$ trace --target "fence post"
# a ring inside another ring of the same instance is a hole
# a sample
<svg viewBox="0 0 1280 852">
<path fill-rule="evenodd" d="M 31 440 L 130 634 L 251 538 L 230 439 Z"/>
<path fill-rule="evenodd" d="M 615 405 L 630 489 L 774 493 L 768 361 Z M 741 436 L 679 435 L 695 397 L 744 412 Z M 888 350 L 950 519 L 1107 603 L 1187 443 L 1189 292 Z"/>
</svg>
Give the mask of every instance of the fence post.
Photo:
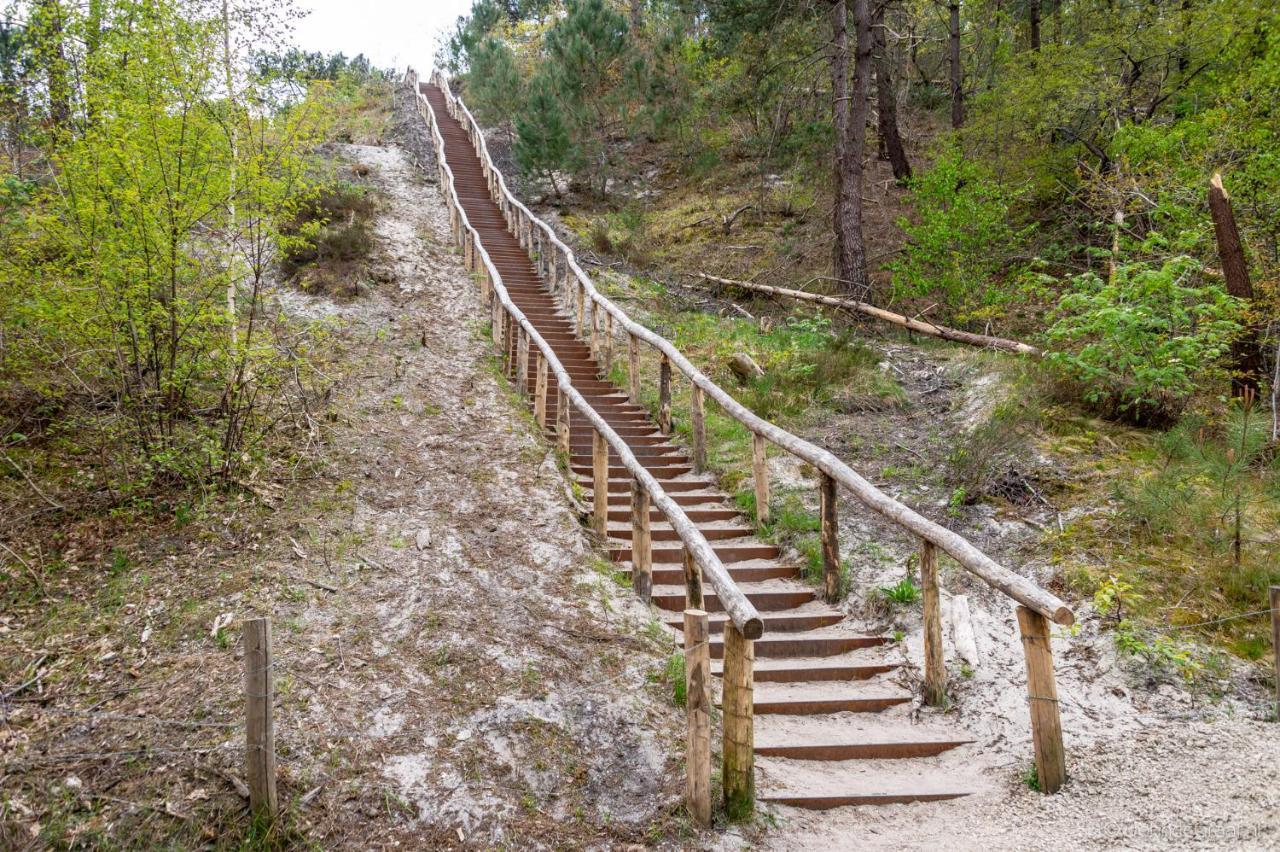
<svg viewBox="0 0 1280 852">
<path fill-rule="evenodd" d="M 530 391 L 528 379 L 530 348 L 529 336 L 522 326 L 516 325 L 518 340 L 516 374 L 516 387 L 521 395 L 527 397 Z"/>
<path fill-rule="evenodd" d="M 571 452 L 570 418 L 568 395 L 557 385 L 557 412 L 556 417 L 558 445 L 560 450 L 565 456 L 567 461 Z"/>
<path fill-rule="evenodd" d="M 604 539 L 607 534 L 608 480 L 608 445 L 602 433 L 597 429 L 593 429 L 593 502 L 594 506 L 593 529 L 600 538 Z"/>
<path fill-rule="evenodd" d="M 1024 606 L 1018 605 L 1017 616 L 1027 665 L 1029 706 L 1037 774 L 1041 792 L 1048 794 L 1056 792 L 1066 780 L 1065 754 L 1063 746 L 1060 717 L 1051 651 L 1049 622 L 1045 616 Z"/>
<path fill-rule="evenodd" d="M 1275 654 L 1276 692 L 1276 719 L 1280 722 L 1280 586 L 1270 586 L 1270 593 L 1271 620 L 1272 628 L 1273 650 Z"/>
<path fill-rule="evenodd" d="M 600 369 L 600 350 L 598 306 L 593 298 L 588 307 L 588 319 L 590 328 L 589 335 L 589 349 L 590 355 L 595 364 L 596 373 L 598 376 Z"/>
<path fill-rule="evenodd" d="M 631 498 L 632 544 L 631 553 L 633 590 L 641 600 L 647 603 L 651 600 L 652 588 L 652 563 L 649 496 L 638 479 L 632 479 Z"/>
<path fill-rule="evenodd" d="M 821 544 L 824 572 L 824 596 L 827 602 L 835 603 L 839 600 L 841 565 L 839 549 L 837 505 L 837 484 L 834 478 L 821 471 L 820 496 L 821 534 Z"/>
<path fill-rule="evenodd" d="M 256 816 L 274 819 L 278 811 L 278 800 L 276 784 L 276 758 L 274 749 L 273 682 L 270 621 L 264 618 L 244 620 L 242 627 L 245 668 L 246 724 L 246 772 L 250 795 L 251 812 Z"/>
<path fill-rule="evenodd" d="M 707 612 L 691 607 L 684 610 L 684 634 L 686 683 L 687 737 L 686 765 L 688 809 L 694 821 L 705 828 L 711 823 L 710 784 L 710 678 L 709 627 Z"/>
<path fill-rule="evenodd" d="M 753 665 L 754 657 L 753 642 L 745 637 L 729 619 L 724 626 L 723 709 L 722 780 L 726 815 L 732 821 L 742 820 L 750 816 L 754 809 Z"/>
<path fill-rule="evenodd" d="M 693 383 L 691 397 L 691 425 L 693 436 L 693 463 L 694 471 L 700 473 L 704 471 L 707 465 L 704 411 L 704 390 L 699 386 Z"/>
<path fill-rule="evenodd" d="M 606 310 L 604 320 L 604 338 L 603 342 L 604 354 L 604 374 L 607 378 L 612 372 L 614 346 L 613 327 L 614 319 L 612 314 Z"/>
<path fill-rule="evenodd" d="M 938 580 L 936 547 L 931 541 L 921 540 L 920 568 L 923 604 L 925 673 L 924 701 L 931 706 L 941 706 L 945 703 L 947 675 L 945 669 L 941 623 L 940 594 Z"/>
<path fill-rule="evenodd" d="M 640 383 L 639 340 L 634 334 L 628 334 L 628 390 L 630 402 L 637 405 L 640 401 Z"/>
<path fill-rule="evenodd" d="M 533 355 L 535 359 L 536 371 L 534 405 L 534 411 L 535 419 L 540 429 L 545 429 L 547 425 L 547 396 L 548 366 L 547 359 L 541 355 L 540 350 L 535 350 Z"/>
<path fill-rule="evenodd" d="M 579 280 L 578 285 L 575 290 L 576 310 L 576 315 L 575 334 L 580 338 L 585 338 L 584 319 L 584 315 L 585 307 L 584 303 L 585 295 L 585 285 Z"/>
<path fill-rule="evenodd" d="M 671 410 L 671 379 L 672 373 L 671 366 L 668 356 L 664 353 L 661 358 L 659 376 L 659 399 L 658 426 L 662 434 L 670 434 L 672 429 Z"/>
<path fill-rule="evenodd" d="M 769 504 L 770 498 L 770 487 L 768 474 L 766 450 L 767 446 L 764 436 L 753 432 L 752 441 L 752 466 L 756 507 L 756 518 L 758 526 L 768 522 L 770 518 Z"/>
<path fill-rule="evenodd" d="M 686 589 L 686 607 L 701 609 L 705 608 L 701 568 L 688 548 L 683 546 L 682 553 L 683 571 Z"/>
</svg>

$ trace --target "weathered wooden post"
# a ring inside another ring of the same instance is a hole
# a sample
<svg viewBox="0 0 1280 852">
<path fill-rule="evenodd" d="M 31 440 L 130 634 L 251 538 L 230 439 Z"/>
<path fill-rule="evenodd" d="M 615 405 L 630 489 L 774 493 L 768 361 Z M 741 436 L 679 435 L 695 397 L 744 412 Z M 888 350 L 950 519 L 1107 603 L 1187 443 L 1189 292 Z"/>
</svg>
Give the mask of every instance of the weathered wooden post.
<svg viewBox="0 0 1280 852">
<path fill-rule="evenodd" d="M 503 327 L 503 323 L 502 319 L 504 312 L 499 299 L 493 298 L 491 304 L 491 335 L 494 348 L 501 356 Z"/>
<path fill-rule="evenodd" d="M 600 368 L 600 344 L 598 307 L 596 302 L 593 298 L 588 306 L 589 337 L 588 342 L 590 355 L 596 365 L 597 375 Z"/>
<path fill-rule="evenodd" d="M 693 467 L 695 471 L 700 473 L 705 471 L 707 463 L 704 409 L 704 390 L 696 384 L 692 384 L 691 391 L 691 425 L 693 437 Z"/>
<path fill-rule="evenodd" d="M 267 618 L 244 620 L 242 627 L 245 668 L 246 724 L 246 779 L 249 787 L 251 812 L 258 818 L 274 819 L 278 812 L 278 800 L 276 783 L 276 758 L 274 747 L 273 690 L 274 683 L 270 623 Z"/>
<path fill-rule="evenodd" d="M 686 546 L 682 551 L 683 572 L 685 581 L 686 593 L 686 606 L 698 609 L 705 609 L 701 567 Z"/>
<path fill-rule="evenodd" d="M 671 408 L 671 384 L 672 372 L 669 357 L 664 353 L 661 357 L 659 375 L 659 400 L 658 423 L 659 429 L 662 434 L 670 434 L 672 429 Z"/>
<path fill-rule="evenodd" d="M 535 369 L 536 373 L 535 386 L 534 411 L 535 419 L 540 429 L 545 429 L 547 425 L 547 398 L 548 364 L 547 359 L 536 349 L 533 354 L 535 361 Z"/>
<path fill-rule="evenodd" d="M 605 436 L 596 428 L 593 432 L 593 501 L 594 505 L 593 528 L 597 535 L 603 540 L 607 534 L 608 488 L 608 447 Z"/>
<path fill-rule="evenodd" d="M 628 338 L 628 393 L 630 402 L 637 405 L 640 401 L 640 364 L 639 341 L 635 335 L 629 333 Z"/>
<path fill-rule="evenodd" d="M 841 562 L 839 548 L 837 506 L 837 484 L 834 478 L 821 471 L 820 492 L 821 544 L 824 572 L 824 597 L 828 603 L 837 603 L 840 595 L 841 575 Z"/>
<path fill-rule="evenodd" d="M 758 526 L 768 522 L 770 518 L 769 504 L 770 498 L 770 486 L 768 472 L 766 451 L 767 445 L 764 437 L 757 433 L 753 433 L 752 444 L 752 466 L 756 507 L 756 518 Z"/>
<path fill-rule="evenodd" d="M 754 658 L 753 641 L 745 638 L 730 618 L 725 624 L 722 709 L 723 714 L 722 781 L 726 815 L 732 822 L 748 818 L 754 810 L 753 668 Z"/>
<path fill-rule="evenodd" d="M 640 599 L 646 603 L 651 600 L 652 588 L 652 561 L 650 519 L 650 501 L 648 493 L 639 480 L 633 478 L 631 492 L 632 552 L 632 580 L 633 590 Z"/>
<path fill-rule="evenodd" d="M 923 604 L 925 673 L 924 701 L 931 706 L 941 706 L 945 703 L 947 678 L 944 660 L 936 547 L 931 541 L 921 540 L 920 568 Z"/>
<path fill-rule="evenodd" d="M 518 342 L 516 376 L 516 386 L 521 395 L 527 397 L 530 391 L 528 379 L 530 348 L 529 337 L 523 326 L 517 325 Z"/>
<path fill-rule="evenodd" d="M 1056 792 L 1066 780 L 1065 754 L 1063 746 L 1060 717 L 1050 643 L 1050 628 L 1048 619 L 1041 614 L 1024 606 L 1018 605 L 1017 615 L 1027 667 L 1029 705 L 1037 775 L 1041 792 L 1048 794 Z"/>
<path fill-rule="evenodd" d="M 684 610 L 685 672 L 686 677 L 687 743 L 686 760 L 688 808 L 691 816 L 696 823 L 706 828 L 711 823 L 710 776 L 710 711 L 711 707 L 710 680 L 709 620 L 706 611 L 691 607 Z"/>
<path fill-rule="evenodd" d="M 578 285 L 575 291 L 576 307 L 576 317 L 575 332 L 578 337 L 585 339 L 586 335 L 584 326 L 585 298 L 585 284 L 579 279 Z"/>
<path fill-rule="evenodd" d="M 614 341 L 613 329 L 614 327 L 614 319 L 612 313 L 605 311 L 604 322 L 605 327 L 603 344 L 604 352 L 604 365 L 603 372 L 607 378 L 612 372 L 613 361 Z"/>
<path fill-rule="evenodd" d="M 557 402 L 556 423 L 558 447 L 567 460 L 570 455 L 571 449 L 570 415 L 568 395 L 557 384 Z"/>
<path fill-rule="evenodd" d="M 1276 693 L 1276 719 L 1280 723 L 1280 586 L 1270 586 L 1270 593 L 1271 620 L 1272 628 L 1273 650 L 1275 657 Z"/>
</svg>

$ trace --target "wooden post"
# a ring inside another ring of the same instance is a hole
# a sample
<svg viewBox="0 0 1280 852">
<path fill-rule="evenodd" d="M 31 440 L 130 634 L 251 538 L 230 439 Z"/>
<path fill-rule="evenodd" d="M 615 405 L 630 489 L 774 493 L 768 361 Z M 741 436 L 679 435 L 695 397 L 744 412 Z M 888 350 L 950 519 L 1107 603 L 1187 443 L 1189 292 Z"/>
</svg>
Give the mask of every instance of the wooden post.
<svg viewBox="0 0 1280 852">
<path fill-rule="evenodd" d="M 708 827 L 711 821 L 710 780 L 710 712 L 711 706 L 710 683 L 709 623 L 707 613 L 701 609 L 689 607 L 684 610 L 684 634 L 687 724 L 688 724 L 686 762 L 688 807 L 691 817 L 699 826 Z"/>
<path fill-rule="evenodd" d="M 698 609 L 703 609 L 705 604 L 704 597 L 701 568 L 692 554 L 687 548 L 682 548 L 683 568 L 686 590 L 686 606 Z"/>
<path fill-rule="evenodd" d="M 705 425 L 704 414 L 704 391 L 700 386 L 693 384 L 691 390 L 691 424 L 693 435 L 693 465 L 695 472 L 703 472 L 707 465 Z"/>
<path fill-rule="evenodd" d="M 652 588 L 652 564 L 650 518 L 650 501 L 649 496 L 638 479 L 633 478 L 631 496 L 632 542 L 632 580 L 633 590 L 641 600 L 647 603 L 651 600 Z"/>
<path fill-rule="evenodd" d="M 937 548 L 932 542 L 922 540 L 920 552 L 920 568 L 923 603 L 925 672 L 924 701 L 931 706 L 943 706 L 946 699 L 946 684 L 947 678 L 945 669 L 941 621 L 940 596 L 937 567 Z"/>
<path fill-rule="evenodd" d="M 598 312 L 597 303 L 592 299 L 587 308 L 589 326 L 590 326 L 588 343 L 590 355 L 596 365 L 597 375 L 600 368 L 600 348 Z"/>
<path fill-rule="evenodd" d="M 570 416 L 568 396 L 557 385 L 557 413 L 556 418 L 558 447 L 567 459 L 570 454 Z"/>
<path fill-rule="evenodd" d="M 768 473 L 766 451 L 766 439 L 761 435 L 753 432 L 752 449 L 752 467 L 753 473 L 757 524 L 762 525 L 768 522 L 770 518 L 769 504 L 770 498 L 770 487 Z"/>
<path fill-rule="evenodd" d="M 753 664 L 754 658 L 753 642 L 745 638 L 731 620 L 725 623 L 722 711 L 723 715 L 722 778 L 725 812 L 731 822 L 748 818 L 754 810 Z"/>
<path fill-rule="evenodd" d="M 837 482 L 824 471 L 821 475 L 820 490 L 821 544 L 824 572 L 824 597 L 828 603 L 838 603 L 840 593 L 841 563 L 839 550 L 837 506 Z"/>
<path fill-rule="evenodd" d="M 598 536 L 603 540 L 607 534 L 608 488 L 608 445 L 602 433 L 598 430 L 593 430 L 593 499 L 594 505 L 593 528 Z"/>
<path fill-rule="evenodd" d="M 664 353 L 661 358 L 659 380 L 659 400 L 658 423 L 660 431 L 664 434 L 670 434 L 672 430 L 671 409 L 671 381 L 672 371 L 669 359 Z"/>
<path fill-rule="evenodd" d="M 543 357 L 540 351 L 535 350 L 533 354 L 536 367 L 534 410 L 535 419 L 540 429 L 545 429 L 547 425 L 547 396 L 548 366 L 547 359 Z"/>
<path fill-rule="evenodd" d="M 492 307 L 491 330 L 493 346 L 501 353 L 503 324 L 502 319 L 504 312 L 500 302 L 496 297 L 491 302 Z"/>
<path fill-rule="evenodd" d="M 634 404 L 638 404 L 640 400 L 640 368 L 639 339 L 634 335 L 628 334 L 628 376 L 629 380 L 628 387 L 629 399 Z"/>
<path fill-rule="evenodd" d="M 1229 294 L 1244 301 L 1248 305 L 1254 294 L 1245 256 L 1230 197 L 1225 188 L 1220 174 L 1216 173 L 1211 177 L 1208 201 L 1214 224 L 1216 241 L 1225 284 Z M 1260 386 L 1260 378 L 1264 373 L 1264 362 L 1257 327 L 1248 327 L 1232 345 L 1232 357 L 1235 374 L 1232 378 L 1233 396 L 1242 397 L 1247 389 L 1256 395 Z"/>
<path fill-rule="evenodd" d="M 276 757 L 274 749 L 273 690 L 272 656 L 270 622 L 264 618 L 245 620 L 242 626 L 245 668 L 246 724 L 246 773 L 250 794 L 251 810 L 255 816 L 274 820 L 278 811 L 278 800 L 276 784 Z"/>
<path fill-rule="evenodd" d="M 529 336 L 522 326 L 517 325 L 518 343 L 516 377 L 516 389 L 524 396 L 528 396 L 530 391 L 528 379 L 530 348 Z"/>
<path fill-rule="evenodd" d="M 1029 705 L 1037 774 L 1041 792 L 1048 794 L 1056 792 L 1066 780 L 1065 755 L 1063 745 L 1059 710 L 1050 643 L 1049 621 L 1044 615 L 1019 604 L 1017 614 L 1027 667 Z"/>
<path fill-rule="evenodd" d="M 1276 679 L 1276 719 L 1280 722 L 1280 586 L 1270 586 L 1270 598 L 1273 650 L 1275 657 L 1274 663 Z"/>
<path fill-rule="evenodd" d="M 580 280 L 575 291 L 576 309 L 576 317 L 575 332 L 578 337 L 585 338 L 585 332 L 583 324 L 585 307 L 584 303 L 585 295 L 585 286 Z"/>
<path fill-rule="evenodd" d="M 613 324 L 614 320 L 612 314 L 606 311 L 604 319 L 604 326 L 605 324 L 603 345 L 604 349 L 604 368 L 603 372 L 606 377 L 611 374 L 613 363 L 613 351 L 614 347 Z"/>
</svg>

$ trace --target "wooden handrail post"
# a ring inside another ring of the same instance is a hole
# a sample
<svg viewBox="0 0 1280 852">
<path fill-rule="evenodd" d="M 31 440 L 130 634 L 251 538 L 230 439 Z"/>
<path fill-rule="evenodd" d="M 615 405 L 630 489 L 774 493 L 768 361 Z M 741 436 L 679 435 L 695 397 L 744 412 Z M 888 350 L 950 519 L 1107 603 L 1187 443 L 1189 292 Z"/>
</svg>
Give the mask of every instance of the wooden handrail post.
<svg viewBox="0 0 1280 852">
<path fill-rule="evenodd" d="M 593 431 L 593 502 L 594 506 L 593 521 L 593 529 L 602 540 L 607 534 L 608 492 L 608 446 L 603 434 L 598 429 Z"/>
<path fill-rule="evenodd" d="M 841 565 L 837 508 L 837 482 L 830 476 L 822 471 L 820 485 L 821 544 L 824 573 L 824 597 L 828 603 L 837 603 L 840 597 Z"/>
<path fill-rule="evenodd" d="M 628 392 L 630 403 L 639 404 L 640 400 L 640 364 L 639 341 L 635 335 L 628 333 Z"/>
<path fill-rule="evenodd" d="M 575 289 L 576 312 L 575 333 L 579 338 L 585 338 L 584 316 L 585 308 L 585 285 L 579 280 Z"/>
<path fill-rule="evenodd" d="M 600 344 L 598 308 L 596 301 L 591 299 L 588 309 L 588 319 L 590 328 L 588 341 L 590 356 L 596 364 L 597 375 L 600 369 Z"/>
<path fill-rule="evenodd" d="M 711 705 L 710 680 L 709 620 L 706 611 L 689 606 L 684 612 L 685 675 L 687 723 L 686 766 L 688 807 L 691 816 L 698 825 L 705 827 L 711 823 L 710 779 L 710 715 Z"/>
<path fill-rule="evenodd" d="M 925 673 L 924 694 L 925 703 L 935 707 L 945 705 L 947 679 L 944 660 L 936 546 L 931 542 L 922 539 L 920 553 L 920 568 L 923 604 Z"/>
<path fill-rule="evenodd" d="M 517 326 L 518 332 L 518 340 L 516 386 L 522 396 L 529 396 L 530 390 L 528 379 L 530 350 L 530 341 L 529 336 L 522 326 Z"/>
<path fill-rule="evenodd" d="M 691 388 L 691 425 L 693 436 L 693 465 L 694 471 L 700 473 L 706 470 L 707 462 L 706 441 L 704 411 L 704 393 L 701 387 L 695 384 Z"/>
<path fill-rule="evenodd" d="M 492 342 L 495 350 L 500 356 L 502 345 L 503 324 L 502 319 L 504 312 L 499 299 L 494 298 L 491 303 L 491 332 Z"/>
<path fill-rule="evenodd" d="M 545 429 L 547 425 L 547 398 L 548 364 L 547 360 L 540 351 L 534 351 L 536 377 L 535 382 L 534 409 L 535 419 L 540 429 Z"/>
<path fill-rule="evenodd" d="M 631 549 L 632 577 L 633 590 L 640 599 L 646 603 L 650 602 L 652 593 L 652 563 L 649 496 L 639 480 L 633 478 L 631 492 L 632 545 Z"/>
<path fill-rule="evenodd" d="M 1065 754 L 1063 745 L 1060 716 L 1051 650 L 1049 620 L 1041 614 L 1019 604 L 1017 614 L 1027 667 L 1029 705 L 1037 775 L 1041 792 L 1048 794 L 1056 792 L 1066 780 Z"/>
<path fill-rule="evenodd" d="M 570 417 L 568 395 L 557 386 L 557 407 L 556 418 L 558 447 L 568 460 L 571 451 L 570 436 Z"/>
<path fill-rule="evenodd" d="M 765 525 L 770 519 L 769 503 L 770 499 L 770 487 L 766 452 L 767 446 L 765 438 L 757 433 L 753 433 L 752 442 L 752 467 L 753 475 L 757 525 Z"/>
<path fill-rule="evenodd" d="M 249 787 L 251 810 L 255 816 L 274 820 L 278 811 L 278 800 L 276 783 L 276 757 L 274 749 L 273 688 L 274 684 L 270 622 L 266 618 L 246 619 L 242 626 L 245 672 L 244 688 L 246 699 L 246 779 Z"/>
<path fill-rule="evenodd" d="M 470 233 L 467 233 L 464 239 L 463 247 L 464 261 L 464 266 L 470 271 L 474 271 L 475 267 L 474 258 L 474 244 Z"/>
<path fill-rule="evenodd" d="M 686 606 L 699 609 L 704 609 L 705 605 L 701 567 L 689 549 L 682 547 L 682 554 L 683 572 L 685 581 L 686 601 Z"/>
<path fill-rule="evenodd" d="M 659 400 L 658 423 L 659 429 L 662 434 L 670 434 L 672 430 L 671 407 L 671 386 L 672 370 L 669 357 L 663 354 L 660 361 L 659 378 Z"/>
<path fill-rule="evenodd" d="M 754 649 L 752 640 L 746 639 L 731 620 L 725 623 L 722 710 L 723 716 L 722 769 L 723 795 L 726 815 L 732 822 L 748 818 L 754 812 L 754 741 L 753 718 L 753 675 Z"/>
<path fill-rule="evenodd" d="M 612 314 L 606 311 L 604 319 L 604 338 L 603 342 L 604 352 L 604 374 L 607 378 L 612 372 L 614 347 L 613 324 L 614 322 Z"/>
</svg>

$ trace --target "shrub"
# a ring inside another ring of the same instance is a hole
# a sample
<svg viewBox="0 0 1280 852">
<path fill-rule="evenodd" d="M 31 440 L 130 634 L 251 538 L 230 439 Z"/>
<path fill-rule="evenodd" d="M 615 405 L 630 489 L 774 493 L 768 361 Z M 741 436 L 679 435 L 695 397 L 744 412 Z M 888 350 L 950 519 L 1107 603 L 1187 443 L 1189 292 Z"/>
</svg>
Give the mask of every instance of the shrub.
<svg viewBox="0 0 1280 852">
<path fill-rule="evenodd" d="M 917 220 L 898 220 L 908 239 L 902 258 L 891 265 L 894 296 L 903 297 L 931 297 L 939 300 L 957 320 L 972 319 L 1008 295 L 1008 288 L 990 287 L 1032 228 L 1016 229 L 1009 224 L 1011 205 L 1018 193 L 998 183 L 980 164 L 964 158 L 958 147 L 945 148 L 933 166 L 909 183 Z"/>
<path fill-rule="evenodd" d="M 1089 271 L 1072 279 L 1072 290 L 1061 297 L 1046 336 L 1059 349 L 1045 358 L 1077 384 L 1082 397 L 1110 416 L 1118 416 L 1142 424 L 1170 422 L 1201 386 L 1224 378 L 1223 360 L 1241 329 L 1239 304 L 1216 282 L 1197 283 L 1200 264 L 1190 257 L 1178 256 L 1157 267 L 1144 261 L 1119 265 L 1108 281 Z"/>
</svg>

